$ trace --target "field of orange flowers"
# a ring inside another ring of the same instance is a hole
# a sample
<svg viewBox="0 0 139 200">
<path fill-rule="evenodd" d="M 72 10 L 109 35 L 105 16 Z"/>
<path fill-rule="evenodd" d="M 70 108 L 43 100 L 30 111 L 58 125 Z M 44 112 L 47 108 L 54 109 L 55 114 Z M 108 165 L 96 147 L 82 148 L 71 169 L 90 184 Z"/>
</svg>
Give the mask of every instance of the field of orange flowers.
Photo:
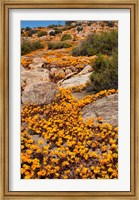
<svg viewBox="0 0 139 200">
<path fill-rule="evenodd" d="M 97 94 L 89 95 L 80 100 L 73 97 L 70 90 L 60 89 L 53 103 L 48 105 L 23 105 L 21 116 L 22 114 L 21 144 L 21 178 L 26 179 L 118 179 L 118 127 L 113 127 L 109 124 L 103 124 L 101 117 L 98 117 L 98 122 L 96 123 L 92 118 L 86 121 L 83 120 L 81 110 L 84 106 L 98 99 L 111 94 L 117 93 L 118 91 L 113 89 L 101 91 Z"/>
</svg>

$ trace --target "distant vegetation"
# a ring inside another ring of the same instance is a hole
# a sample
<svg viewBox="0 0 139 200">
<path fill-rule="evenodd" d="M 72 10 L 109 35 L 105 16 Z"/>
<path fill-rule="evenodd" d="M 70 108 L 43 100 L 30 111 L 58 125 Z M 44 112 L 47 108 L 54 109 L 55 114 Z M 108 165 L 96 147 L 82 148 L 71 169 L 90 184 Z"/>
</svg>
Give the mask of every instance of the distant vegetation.
<svg viewBox="0 0 139 200">
<path fill-rule="evenodd" d="M 66 42 L 48 42 L 48 49 L 53 49 L 54 50 L 55 49 L 68 48 L 72 46 L 72 45 Z"/>
<path fill-rule="evenodd" d="M 107 26 L 112 27 L 114 27 L 114 21 L 107 21 L 105 22 Z"/>
<path fill-rule="evenodd" d="M 37 33 L 37 31 L 36 30 L 32 30 L 32 29 L 28 31 L 28 37 L 32 37 L 32 35 Z"/>
<path fill-rule="evenodd" d="M 38 41 L 34 41 L 36 42 L 23 42 L 21 45 L 21 55 L 23 55 L 29 53 L 38 49 L 40 49 L 44 48 L 44 45 Z"/>
<path fill-rule="evenodd" d="M 65 22 L 66 26 L 68 26 L 72 25 L 72 23 L 76 22 L 74 21 L 67 21 Z"/>
<path fill-rule="evenodd" d="M 27 28 L 22 28 L 21 31 L 21 35 L 29 37 L 32 37 L 32 35 L 37 33 L 38 31 L 33 29 L 29 27 L 25 27 Z"/>
<path fill-rule="evenodd" d="M 72 52 L 72 55 L 75 56 L 89 56 L 101 54 L 112 55 L 113 51 L 118 47 L 118 32 L 113 30 L 113 31 L 108 32 L 104 32 L 97 34 L 97 33 L 89 35 L 86 39 L 79 44 L 79 46 L 75 47 Z"/>
<path fill-rule="evenodd" d="M 28 31 L 32 29 L 30 27 L 26 27 L 25 30 L 26 31 Z"/>
<path fill-rule="evenodd" d="M 69 40 L 72 39 L 71 35 L 69 34 L 65 34 L 63 35 L 62 36 L 61 41 Z"/>
<path fill-rule="evenodd" d="M 78 33 L 83 30 L 83 27 L 82 26 L 78 26 L 77 29 Z"/>
<path fill-rule="evenodd" d="M 53 24 L 52 24 L 46 27 L 51 28 L 53 28 L 57 26 Z"/>
</svg>

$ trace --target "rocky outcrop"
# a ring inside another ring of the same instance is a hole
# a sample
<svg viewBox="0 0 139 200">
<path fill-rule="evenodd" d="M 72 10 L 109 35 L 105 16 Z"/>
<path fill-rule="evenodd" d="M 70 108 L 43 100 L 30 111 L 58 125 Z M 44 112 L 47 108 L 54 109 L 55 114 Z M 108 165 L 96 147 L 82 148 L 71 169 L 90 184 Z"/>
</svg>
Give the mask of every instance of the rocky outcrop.
<svg viewBox="0 0 139 200">
<path fill-rule="evenodd" d="M 26 71 L 26 70 L 21 64 L 21 72 Z"/>
<path fill-rule="evenodd" d="M 22 71 L 21 74 L 21 81 L 25 83 L 27 85 L 29 85 L 35 82 L 35 83 L 38 82 L 45 81 L 49 82 L 50 80 L 49 75 L 49 71 L 46 69 L 39 69 L 39 68 L 34 70 Z"/>
<path fill-rule="evenodd" d="M 71 74 L 72 72 L 73 71 L 69 68 L 65 70 L 65 75 Z"/>
<path fill-rule="evenodd" d="M 70 68 L 72 72 L 77 72 L 77 71 L 76 67 L 72 66 L 69 66 L 69 70 Z"/>
<path fill-rule="evenodd" d="M 34 58 L 32 62 L 29 66 L 30 69 L 33 69 L 45 67 L 45 66 L 47 63 L 46 59 L 39 57 L 35 57 L 37 58 Z"/>
<path fill-rule="evenodd" d="M 58 73 L 58 69 L 54 67 L 52 69 L 51 67 L 50 74 L 53 78 L 54 77 L 56 77 L 54 76 Z"/>
<path fill-rule="evenodd" d="M 55 68 L 51 68 L 50 73 L 50 74 L 52 78 L 55 78 L 58 79 L 56 78 L 61 79 L 65 78 L 65 74 L 64 70 L 57 68 L 59 69 Z"/>
<path fill-rule="evenodd" d="M 100 99 L 96 100 L 96 102 L 94 102 L 85 106 L 81 111 L 82 113 L 83 119 L 86 120 L 93 117 L 95 122 L 96 120 L 97 122 L 97 117 L 101 116 L 103 119 L 103 123 L 110 123 L 113 127 L 118 126 L 118 94 L 114 94 L 106 97 L 104 97 Z"/>
<path fill-rule="evenodd" d="M 79 75 L 83 75 L 93 71 L 93 68 L 89 65 L 88 65 L 79 73 L 77 74 Z"/>
<path fill-rule="evenodd" d="M 72 77 L 68 79 L 63 81 L 60 86 L 60 87 L 65 88 L 70 88 L 82 85 L 85 85 L 90 79 L 90 77 L 91 73 L 89 73 L 81 75 L 77 74 L 77 75 Z"/>
<path fill-rule="evenodd" d="M 55 99 L 54 98 L 58 92 L 58 88 L 56 84 L 48 82 L 37 82 L 39 83 L 34 83 L 27 86 L 23 92 L 22 97 L 22 103 L 24 104 L 26 103 L 31 105 L 32 104 L 38 104 L 36 105 L 46 104 L 53 103 L 51 102 Z"/>
</svg>

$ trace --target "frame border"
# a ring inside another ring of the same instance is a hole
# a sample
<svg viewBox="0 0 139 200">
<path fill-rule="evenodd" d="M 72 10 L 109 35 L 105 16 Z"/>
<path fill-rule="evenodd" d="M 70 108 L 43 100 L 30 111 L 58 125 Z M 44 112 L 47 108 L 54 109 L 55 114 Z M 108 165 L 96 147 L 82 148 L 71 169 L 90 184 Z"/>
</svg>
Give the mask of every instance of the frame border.
<svg viewBox="0 0 139 200">
<path fill-rule="evenodd" d="M 1 0 L 0 8 L 2 13 L 1 26 L 0 40 L 1 58 L 0 77 L 1 75 L 0 83 L 1 91 L 0 106 L 1 136 L 0 144 L 1 148 L 1 165 L 0 163 L 1 171 L 1 180 L 0 189 L 1 199 L 37 199 L 35 198 L 44 199 L 72 199 L 70 198 L 79 199 L 103 199 L 101 198 L 110 199 L 122 199 L 135 200 L 139 199 L 139 193 L 138 189 L 139 185 L 139 174 L 138 170 L 139 166 L 139 155 L 138 150 L 139 140 L 138 131 L 139 125 L 138 127 L 137 121 L 139 117 L 139 107 L 139 93 L 137 89 L 138 84 L 139 72 L 138 66 L 139 62 L 139 58 L 137 56 L 139 52 L 139 33 L 137 24 L 138 20 L 138 14 L 137 10 L 139 6 L 137 1 L 127 0 L 123 2 L 111 0 L 101 1 L 93 1 L 87 0 L 85 3 L 83 0 L 79 1 L 68 0 L 66 2 L 58 0 L 54 0 L 40 1 L 36 0 L 28 1 L 23 0 L 17 1 L 5 0 Z M 9 142 L 8 133 L 8 78 L 8 53 L 9 35 L 8 30 L 9 22 L 8 15 L 9 9 L 21 9 L 19 8 L 26 9 L 31 8 L 35 9 L 40 8 L 89 8 L 113 8 L 115 9 L 126 8 L 130 9 L 131 13 L 131 30 L 130 28 L 131 36 L 131 95 L 131 105 L 130 109 L 131 117 L 131 137 L 130 135 L 131 143 L 131 162 L 131 175 L 130 173 L 131 181 L 131 192 L 67 192 L 8 192 L 8 169 L 9 161 L 8 163 L 9 151 L 8 146 Z"/>
</svg>

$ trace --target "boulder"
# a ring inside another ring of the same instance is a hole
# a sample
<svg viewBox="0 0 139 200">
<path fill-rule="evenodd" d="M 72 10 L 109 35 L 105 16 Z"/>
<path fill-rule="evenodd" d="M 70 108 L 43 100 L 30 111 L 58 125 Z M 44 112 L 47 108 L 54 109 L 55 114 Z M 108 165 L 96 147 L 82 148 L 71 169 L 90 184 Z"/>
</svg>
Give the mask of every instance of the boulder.
<svg viewBox="0 0 139 200">
<path fill-rule="evenodd" d="M 50 69 L 52 68 L 56 68 L 57 66 L 55 64 L 51 64 L 49 65 Z"/>
<path fill-rule="evenodd" d="M 30 86 L 27 86 L 23 92 L 22 97 L 22 102 L 23 104 L 27 103 L 31 105 L 32 104 L 40 105 L 43 104 L 49 104 L 53 102 L 51 101 L 53 101 L 55 97 L 58 92 L 58 88 L 56 84 L 49 82 L 37 82 L 39 83 L 35 83 L 28 85 Z"/>
<path fill-rule="evenodd" d="M 58 72 L 58 77 L 62 79 L 65 78 L 65 73 L 63 69 L 59 69 Z"/>
<path fill-rule="evenodd" d="M 42 68 L 44 65 L 44 63 L 31 63 L 29 66 L 30 69 Z"/>
<path fill-rule="evenodd" d="M 79 75 L 83 75 L 93 71 L 93 68 L 89 65 L 88 65 L 79 73 L 77 74 Z"/>
<path fill-rule="evenodd" d="M 65 88 L 69 88 L 78 86 L 83 85 L 85 85 L 89 80 L 90 82 L 90 77 L 91 73 L 88 73 L 84 75 L 78 75 L 78 74 L 70 78 L 65 80 L 62 82 L 60 87 Z"/>
<path fill-rule="evenodd" d="M 52 68 L 50 71 L 50 75 L 54 78 L 61 78 L 61 79 L 65 78 L 65 74 L 64 70 L 55 68 Z"/>
<path fill-rule="evenodd" d="M 46 63 L 46 59 L 40 57 L 36 57 L 33 59 L 33 63 Z"/>
<path fill-rule="evenodd" d="M 39 82 L 43 81 L 41 82 L 45 81 L 49 82 L 50 80 L 49 75 L 49 71 L 46 69 L 36 69 L 34 70 L 30 70 L 21 72 L 21 80 L 27 84 L 25 85 L 29 85 L 35 82 Z"/>
<path fill-rule="evenodd" d="M 43 58 L 39 57 L 35 57 L 30 65 L 29 64 L 30 69 L 33 69 L 45 67 L 45 66 L 47 63 L 47 61 Z"/>
<path fill-rule="evenodd" d="M 22 64 L 21 66 L 21 72 L 26 71 L 26 70 L 23 66 Z"/>
<path fill-rule="evenodd" d="M 68 68 L 68 69 L 65 70 L 65 75 L 71 74 L 72 72 L 72 70 Z"/>
<path fill-rule="evenodd" d="M 57 82 L 58 86 L 60 86 L 62 82 L 76 74 L 78 74 L 76 72 L 72 72 L 72 73 L 66 75 L 64 79 L 61 79 L 61 80 Z"/>
<path fill-rule="evenodd" d="M 69 66 L 69 70 L 70 69 L 74 72 L 78 71 L 77 70 L 76 67 L 72 66 Z"/>
<path fill-rule="evenodd" d="M 86 121 L 88 119 L 93 117 L 95 122 L 97 122 L 97 117 L 101 116 L 103 119 L 103 123 L 108 123 L 115 127 L 118 126 L 118 94 L 113 94 L 106 97 L 102 97 L 104 98 L 99 99 L 92 103 L 87 105 L 81 110 L 84 121 Z"/>
<path fill-rule="evenodd" d="M 56 68 L 51 68 L 50 73 L 50 74 L 53 78 L 57 72 L 58 74 L 58 69 Z"/>
</svg>

